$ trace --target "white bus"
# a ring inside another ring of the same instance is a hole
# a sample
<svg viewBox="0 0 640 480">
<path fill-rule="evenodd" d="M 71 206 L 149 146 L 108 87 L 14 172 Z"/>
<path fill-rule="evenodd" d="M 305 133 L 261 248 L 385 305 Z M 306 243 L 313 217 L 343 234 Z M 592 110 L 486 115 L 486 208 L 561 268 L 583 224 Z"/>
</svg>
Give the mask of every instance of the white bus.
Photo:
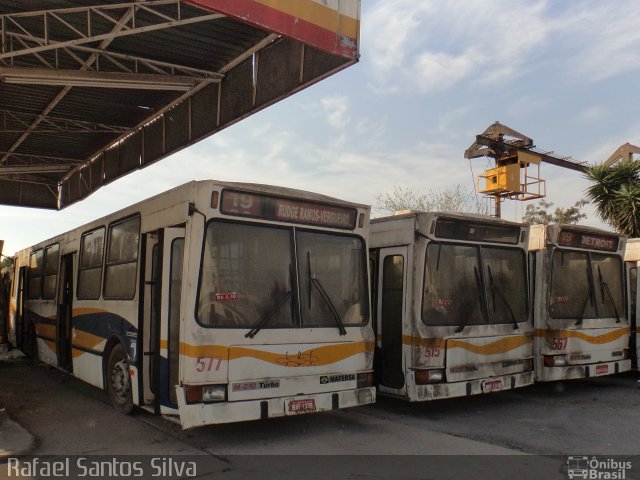
<svg viewBox="0 0 640 480">
<path fill-rule="evenodd" d="M 370 323 L 367 261 L 369 207 L 303 191 L 251 184 L 200 181 L 189 183 L 16 253 L 16 281 L 12 290 L 11 341 L 45 363 L 67 370 L 80 379 L 107 391 L 114 407 L 128 413 L 135 405 L 181 422 L 182 428 L 323 411 L 375 402 L 372 367 L 374 339 Z"/>
<path fill-rule="evenodd" d="M 592 228 L 572 225 L 536 225 L 531 227 L 530 235 L 531 269 L 535 277 L 534 292 L 534 317 L 536 362 L 535 369 L 537 381 L 550 381 L 601 376 L 630 370 L 631 364 L 629 357 L 629 324 L 626 314 L 624 295 L 623 258 L 625 247 L 625 238 L 612 233 Z"/>
<path fill-rule="evenodd" d="M 478 215 L 410 212 L 372 220 L 370 249 L 375 327 L 377 335 L 375 366 L 379 393 L 401 397 L 413 402 L 486 393 L 522 387 L 533 383 L 533 330 L 529 313 L 527 263 L 526 256 L 527 226 Z"/>
<path fill-rule="evenodd" d="M 632 362 L 635 362 L 636 369 L 640 370 L 638 350 L 639 344 L 637 338 L 640 331 L 637 322 L 639 306 L 637 300 L 639 290 L 638 285 L 639 278 L 637 272 L 640 261 L 640 238 L 627 239 L 624 259 L 626 268 L 628 311 L 630 326 L 630 354 L 632 358 Z"/>
</svg>

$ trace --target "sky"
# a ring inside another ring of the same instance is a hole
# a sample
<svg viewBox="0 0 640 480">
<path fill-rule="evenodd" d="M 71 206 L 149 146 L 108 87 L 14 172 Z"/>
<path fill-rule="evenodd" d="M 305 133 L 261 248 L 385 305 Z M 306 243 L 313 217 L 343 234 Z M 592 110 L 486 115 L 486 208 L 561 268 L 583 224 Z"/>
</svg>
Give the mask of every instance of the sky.
<svg viewBox="0 0 640 480">
<path fill-rule="evenodd" d="M 59 212 L 0 206 L 4 255 L 14 252 L 188 181 L 203 179 L 264 183 L 308 190 L 375 206 L 376 197 L 402 186 L 422 194 L 434 189 L 462 187 L 472 195 L 476 178 L 489 165 L 486 158 L 466 160 L 463 153 L 492 122 L 498 121 L 532 138 L 539 149 L 593 164 L 603 162 L 623 143 L 640 144 L 640 81 L 640 2 L 633 0 L 606 2 L 599 0 L 362 0 L 360 62 L 236 124 L 183 151 L 102 188 L 88 198 Z M 546 180 L 547 200 L 565 209 L 583 197 L 589 182 L 579 173 L 543 163 L 539 174 Z M 521 202 L 503 203 L 503 218 L 519 221 L 527 203 Z M 589 219 L 580 223 L 604 227 L 589 204 L 584 210 Z"/>
</svg>

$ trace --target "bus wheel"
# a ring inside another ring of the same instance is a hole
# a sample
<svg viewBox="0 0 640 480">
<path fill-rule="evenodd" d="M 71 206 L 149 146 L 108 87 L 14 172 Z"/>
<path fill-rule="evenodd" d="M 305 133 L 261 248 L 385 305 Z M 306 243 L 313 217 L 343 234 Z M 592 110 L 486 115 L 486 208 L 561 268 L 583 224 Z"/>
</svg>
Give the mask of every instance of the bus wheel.
<svg viewBox="0 0 640 480">
<path fill-rule="evenodd" d="M 119 342 L 113 348 L 110 353 L 107 365 L 106 377 L 107 389 L 111 403 L 115 409 L 125 414 L 129 414 L 133 408 L 133 404 L 131 387 L 131 383 L 127 361 L 127 356 L 124 349 Z"/>
</svg>

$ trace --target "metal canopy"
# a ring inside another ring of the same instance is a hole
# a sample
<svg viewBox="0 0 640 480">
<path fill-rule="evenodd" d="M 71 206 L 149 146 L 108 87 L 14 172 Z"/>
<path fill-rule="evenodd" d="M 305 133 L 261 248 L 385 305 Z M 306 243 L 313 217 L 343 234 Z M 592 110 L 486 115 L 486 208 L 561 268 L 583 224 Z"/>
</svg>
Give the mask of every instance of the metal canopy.
<svg viewBox="0 0 640 480">
<path fill-rule="evenodd" d="M 0 4 L 0 204 L 60 209 L 84 198 L 107 183 L 168 156 L 337 71 L 357 62 L 360 0 L 244 0 L 240 2 L 217 0 L 141 0 L 125 2 L 113 0 L 4 0 Z"/>
</svg>

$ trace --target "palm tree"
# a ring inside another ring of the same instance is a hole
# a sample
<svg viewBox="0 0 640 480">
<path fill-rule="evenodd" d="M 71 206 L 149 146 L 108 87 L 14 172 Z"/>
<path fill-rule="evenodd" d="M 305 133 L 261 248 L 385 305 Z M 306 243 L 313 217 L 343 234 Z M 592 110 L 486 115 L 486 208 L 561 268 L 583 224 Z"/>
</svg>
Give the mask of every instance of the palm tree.
<svg viewBox="0 0 640 480">
<path fill-rule="evenodd" d="M 598 216 L 619 232 L 630 237 L 640 237 L 640 161 L 632 161 L 628 162 L 620 162 L 608 167 L 603 165 L 598 165 L 588 168 L 585 177 L 594 182 L 586 191 L 586 195 L 596 206 Z"/>
</svg>

